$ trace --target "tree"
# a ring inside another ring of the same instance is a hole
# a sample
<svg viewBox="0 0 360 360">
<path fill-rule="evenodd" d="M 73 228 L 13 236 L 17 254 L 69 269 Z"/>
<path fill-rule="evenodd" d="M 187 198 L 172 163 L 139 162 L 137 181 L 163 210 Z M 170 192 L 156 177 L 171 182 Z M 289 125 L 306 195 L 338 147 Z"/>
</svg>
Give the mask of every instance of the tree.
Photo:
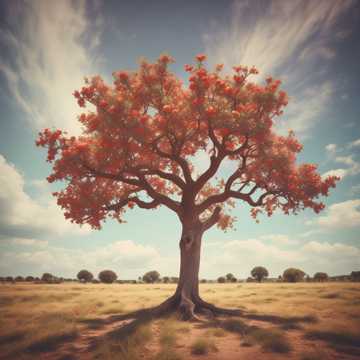
<svg viewBox="0 0 360 360">
<path fill-rule="evenodd" d="M 16 282 L 23 282 L 25 280 L 24 277 L 20 276 L 17 276 L 15 279 Z"/>
<path fill-rule="evenodd" d="M 228 273 L 227 275 L 226 273 L 226 280 L 229 282 L 234 282 L 234 278 L 236 282 L 236 279 L 232 273 Z"/>
<path fill-rule="evenodd" d="M 32 282 L 36 279 L 32 276 L 27 276 L 25 279 L 25 281 L 30 282 Z"/>
<path fill-rule="evenodd" d="M 162 280 L 163 280 L 163 283 L 169 283 L 170 281 L 170 277 L 166 276 L 164 276 Z"/>
<path fill-rule="evenodd" d="M 226 278 L 224 276 L 220 276 L 217 280 L 218 283 L 225 283 L 226 282 Z"/>
<path fill-rule="evenodd" d="M 324 282 L 324 281 L 328 281 L 328 277 L 329 278 L 327 273 L 322 272 L 319 272 L 315 273 L 313 278 L 314 278 L 315 281 Z"/>
<path fill-rule="evenodd" d="M 99 273 L 98 277 L 101 282 L 109 284 L 114 282 L 117 278 L 117 274 L 113 271 L 109 270 L 104 270 Z"/>
<path fill-rule="evenodd" d="M 87 270 L 81 270 L 77 275 L 78 280 L 86 282 L 91 282 L 93 278 L 93 274 Z"/>
<path fill-rule="evenodd" d="M 318 196 L 327 196 L 330 187 L 335 187 L 337 177 L 332 176 L 322 179 L 314 164 L 296 164 L 296 156 L 303 149 L 292 131 L 286 136 L 276 135 L 272 125 L 287 103 L 287 94 L 280 89 L 280 82 L 270 77 L 262 84 L 250 82 L 250 77 L 258 73 L 254 67 L 234 66 L 232 75 L 222 75 L 220 64 L 212 71 L 205 67 L 205 55 L 198 55 L 194 66 L 186 65 L 185 69 L 189 74 L 189 86 L 184 86 L 179 78 L 168 69 L 173 60 L 169 55 L 163 55 L 154 63 L 142 62 L 138 70 L 131 72 L 119 71 L 113 73 L 114 85 L 107 85 L 99 75 L 87 80 L 81 90 L 73 93 L 80 107 L 90 105 L 91 110 L 78 116 L 83 128 L 83 134 L 75 138 L 59 130 L 44 129 L 39 135 L 37 145 L 47 148 L 47 159 L 53 166 L 48 182 L 64 181 L 67 187 L 54 193 L 67 218 L 78 224 L 89 224 L 95 229 L 100 229 L 102 223 L 108 216 L 122 223 L 125 212 L 134 208 L 153 209 L 163 206 L 176 214 L 181 222 L 179 282 L 174 295 L 154 310 L 159 313 L 178 308 L 185 318 L 195 318 L 194 309 L 206 308 L 216 313 L 227 311 L 201 300 L 198 287 L 201 245 L 203 234 L 215 225 L 224 230 L 232 228 L 235 218 L 231 213 L 236 201 L 247 204 L 253 217 L 264 211 L 269 217 L 277 209 L 287 214 L 310 208 L 317 213 L 325 207 Z M 209 167 L 200 174 L 192 160 L 198 153 L 206 153 L 209 159 Z M 225 161 L 233 163 L 233 172 L 227 177 L 219 170 Z"/>
<path fill-rule="evenodd" d="M 305 274 L 302 270 L 294 268 L 289 268 L 285 270 L 283 274 L 283 280 L 286 282 L 298 282 L 303 280 L 305 275 Z"/>
<path fill-rule="evenodd" d="M 254 267 L 251 272 L 251 276 L 257 280 L 259 282 L 260 282 L 265 278 L 269 276 L 268 270 L 265 267 L 259 266 L 255 267 Z"/>
<path fill-rule="evenodd" d="M 150 271 L 145 274 L 144 274 L 142 278 L 145 283 L 154 283 L 160 280 L 160 276 L 159 272 L 155 271 Z"/>
<path fill-rule="evenodd" d="M 350 280 L 353 281 L 360 281 L 360 271 L 352 271 L 350 275 Z"/>
<path fill-rule="evenodd" d="M 54 281 L 56 279 L 55 276 L 51 275 L 53 274 L 48 273 L 44 273 L 41 278 L 41 281 L 49 283 Z"/>
</svg>

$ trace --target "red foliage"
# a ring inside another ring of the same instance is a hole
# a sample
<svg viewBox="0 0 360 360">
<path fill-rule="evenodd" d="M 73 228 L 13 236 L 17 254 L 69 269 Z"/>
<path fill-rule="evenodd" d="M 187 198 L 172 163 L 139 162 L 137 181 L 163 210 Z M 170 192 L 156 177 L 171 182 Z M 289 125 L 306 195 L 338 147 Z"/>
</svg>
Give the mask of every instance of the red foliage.
<svg viewBox="0 0 360 360">
<path fill-rule="evenodd" d="M 312 164 L 296 165 L 296 156 L 303 148 L 291 131 L 288 136 L 280 136 L 274 133 L 273 124 L 276 117 L 282 114 L 282 110 L 287 103 L 287 94 L 280 90 L 280 81 L 268 77 L 263 86 L 249 81 L 250 76 L 258 73 L 257 69 L 237 65 L 232 76 L 221 76 L 222 65 L 217 65 L 215 71 L 210 71 L 203 65 L 206 55 L 196 55 L 197 66 L 186 65 L 185 69 L 189 74 L 189 88 L 184 87 L 180 80 L 168 70 L 168 65 L 174 61 L 169 55 L 162 55 L 153 65 L 144 61 L 137 72 L 115 72 L 113 86 L 107 84 L 98 76 L 86 81 L 85 87 L 73 94 L 81 108 L 91 103 L 96 111 L 80 114 L 79 119 L 85 129 L 81 137 L 70 137 L 58 130 L 53 131 L 46 129 L 40 133 L 36 145 L 48 148 L 47 160 L 53 164 L 53 172 L 48 178 L 49 182 L 63 180 L 67 182 L 66 188 L 54 194 L 58 199 L 58 203 L 65 211 L 66 217 L 79 224 L 88 223 L 95 228 L 99 228 L 102 221 L 109 215 L 121 222 L 123 212 L 136 206 L 151 209 L 163 204 L 176 212 L 183 221 L 189 213 L 203 221 L 206 228 L 216 224 L 224 230 L 232 225 L 234 218 L 226 213 L 236 199 L 243 200 L 253 207 L 251 214 L 255 218 L 259 212 L 264 211 L 270 216 L 278 208 L 287 214 L 306 208 L 319 212 L 324 206 L 319 200 L 320 195 L 326 196 L 338 179 L 334 176 L 322 179 Z M 196 177 L 191 157 L 206 149 L 212 159 L 209 169 Z M 212 181 L 224 159 L 230 159 L 238 165 L 233 175 L 214 185 Z"/>
</svg>

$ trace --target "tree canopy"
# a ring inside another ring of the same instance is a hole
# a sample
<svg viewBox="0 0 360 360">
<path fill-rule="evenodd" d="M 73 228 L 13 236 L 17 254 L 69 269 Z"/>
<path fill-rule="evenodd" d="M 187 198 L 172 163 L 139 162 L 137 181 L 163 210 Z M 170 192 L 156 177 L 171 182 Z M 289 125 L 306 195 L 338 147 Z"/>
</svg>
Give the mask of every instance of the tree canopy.
<svg viewBox="0 0 360 360">
<path fill-rule="evenodd" d="M 258 267 L 254 267 L 251 272 L 251 276 L 255 278 L 258 282 L 260 282 L 265 278 L 269 276 L 268 270 L 264 267 L 260 266 L 256 266 Z"/>
<path fill-rule="evenodd" d="M 230 212 L 236 200 L 240 200 L 252 206 L 251 213 L 254 219 L 260 211 L 270 215 L 278 208 L 286 214 L 308 208 L 318 212 L 325 206 L 319 199 L 319 195 L 328 195 L 329 187 L 334 187 L 337 178 L 332 175 L 323 180 L 313 164 L 296 165 L 296 157 L 303 147 L 291 132 L 286 136 L 277 135 L 272 127 L 288 101 L 286 93 L 280 89 L 280 81 L 270 77 L 262 84 L 252 82 L 250 78 L 258 73 L 257 69 L 240 66 L 235 66 L 231 75 L 222 74 L 222 65 L 218 65 L 211 71 L 205 65 L 205 55 L 197 55 L 195 65 L 186 65 L 185 69 L 189 74 L 189 85 L 185 86 L 178 77 L 167 69 L 174 59 L 164 54 L 154 63 L 142 61 L 138 70 L 130 72 L 118 71 L 113 73 L 113 85 L 108 85 L 99 75 L 86 80 L 85 86 L 73 93 L 80 107 L 88 107 L 88 111 L 78 116 L 83 128 L 83 134 L 77 137 L 69 136 L 60 130 L 46 129 L 39 134 L 37 145 L 47 148 L 48 154 L 47 160 L 54 165 L 52 173 L 48 178 L 48 182 L 63 181 L 67 183 L 65 189 L 54 193 L 67 218 L 79 224 L 89 223 L 93 228 L 100 228 L 102 221 L 109 216 L 121 222 L 126 211 L 135 207 L 150 209 L 164 206 L 175 212 L 183 222 L 189 212 L 201 220 L 205 231 L 215 224 L 223 230 L 231 227 L 235 218 Z M 193 162 L 194 156 L 205 151 L 209 158 L 209 167 L 199 174 Z M 215 178 L 224 160 L 233 163 L 233 170 L 228 177 Z"/>
</svg>

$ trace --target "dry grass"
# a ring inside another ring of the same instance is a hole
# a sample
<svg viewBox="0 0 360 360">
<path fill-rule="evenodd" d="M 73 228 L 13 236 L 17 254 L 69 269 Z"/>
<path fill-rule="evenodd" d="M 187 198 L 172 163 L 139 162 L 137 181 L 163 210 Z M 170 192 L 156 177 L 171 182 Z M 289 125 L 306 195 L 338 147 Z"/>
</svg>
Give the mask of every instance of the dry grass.
<svg viewBox="0 0 360 360">
<path fill-rule="evenodd" d="M 215 344 L 213 340 L 208 338 L 197 338 L 191 345 L 191 353 L 195 355 L 206 355 L 210 353 L 211 351 L 215 352 L 219 350 L 218 349 Z"/>
<path fill-rule="evenodd" d="M 22 284 L 0 284 L 0 354 L 5 356 L 10 355 L 14 358 L 38 359 L 42 352 L 57 348 L 62 342 L 74 339 L 86 327 L 92 323 L 96 328 L 98 319 L 107 315 L 124 313 L 158 304 L 174 293 L 175 285 L 171 284 L 138 285 L 126 284 L 105 285 L 101 284 L 71 284 L 49 285 L 24 283 Z M 244 283 L 240 284 L 200 284 L 200 291 L 205 300 L 221 306 L 244 309 L 249 314 L 248 318 L 232 320 L 221 326 L 223 330 L 244 335 L 243 344 L 253 344 L 257 341 L 245 331 L 248 321 L 264 321 L 287 330 L 296 329 L 305 333 L 308 341 L 321 342 L 325 345 L 345 354 L 358 352 L 360 339 L 356 335 L 360 333 L 360 284 L 350 283 L 310 283 L 288 284 L 281 283 L 271 284 Z M 128 354 L 116 357 L 122 359 L 132 359 L 129 348 L 133 343 L 121 348 L 109 340 L 102 352 Z M 178 322 L 174 319 L 167 319 L 174 330 L 170 329 L 169 334 L 173 331 L 178 336 L 185 336 L 190 330 L 190 325 Z M 176 359 L 170 357 L 172 346 L 162 346 L 161 359 Z M 220 329 L 216 329 L 212 335 L 220 337 L 225 333 Z M 167 334 L 162 341 L 169 344 L 173 341 Z M 112 357 L 109 355 L 103 355 L 104 360 Z M 307 353 L 303 356 L 312 356 Z"/>
</svg>

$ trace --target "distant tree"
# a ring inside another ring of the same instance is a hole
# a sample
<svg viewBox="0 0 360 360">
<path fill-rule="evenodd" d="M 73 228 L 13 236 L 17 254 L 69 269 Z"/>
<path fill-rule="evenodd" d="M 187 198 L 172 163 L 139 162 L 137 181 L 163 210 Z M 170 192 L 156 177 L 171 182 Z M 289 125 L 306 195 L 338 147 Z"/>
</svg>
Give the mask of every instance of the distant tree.
<svg viewBox="0 0 360 360">
<path fill-rule="evenodd" d="M 179 277 L 171 277 L 171 283 L 176 284 L 178 284 L 179 280 Z"/>
<path fill-rule="evenodd" d="M 27 276 L 25 279 L 25 281 L 29 282 L 33 282 L 35 280 L 33 276 Z"/>
<path fill-rule="evenodd" d="M 44 273 L 41 278 L 42 281 L 45 282 L 49 283 L 54 281 L 55 280 L 55 276 L 51 275 L 53 274 L 48 273 Z"/>
<path fill-rule="evenodd" d="M 327 273 L 323 272 L 319 272 L 315 273 L 313 278 L 314 278 L 315 281 L 321 282 L 328 281 L 329 278 Z"/>
<path fill-rule="evenodd" d="M 350 275 L 350 280 L 353 281 L 360 281 L 360 271 L 352 271 Z"/>
<path fill-rule="evenodd" d="M 298 282 L 303 280 L 305 275 L 305 274 L 302 270 L 294 268 L 289 268 L 284 271 L 283 276 L 284 281 L 289 282 Z"/>
<path fill-rule="evenodd" d="M 234 277 L 235 278 L 233 274 L 232 273 L 228 273 L 227 275 L 226 273 L 226 280 L 229 282 L 233 282 Z"/>
<path fill-rule="evenodd" d="M 98 276 L 99 280 L 104 283 L 108 283 L 109 284 L 114 282 L 117 278 L 117 276 L 115 272 L 110 270 L 104 270 L 100 272 Z"/>
<path fill-rule="evenodd" d="M 14 280 L 12 276 L 8 276 L 4 279 L 8 282 L 13 282 Z"/>
<path fill-rule="evenodd" d="M 259 282 L 260 282 L 265 278 L 269 276 L 268 270 L 265 267 L 259 266 L 255 267 L 254 267 L 251 272 L 251 276 L 257 280 Z"/>
<path fill-rule="evenodd" d="M 78 275 L 77 273 L 77 277 L 80 281 L 87 282 L 91 282 L 93 278 L 94 278 L 92 273 L 87 270 L 84 269 L 84 270 L 79 271 Z"/>
<path fill-rule="evenodd" d="M 155 271 L 150 271 L 143 275 L 143 281 L 146 283 L 154 283 L 160 280 L 160 276 L 159 272 Z"/>
<path fill-rule="evenodd" d="M 207 280 L 206 279 L 202 279 L 201 278 L 200 283 L 207 283 Z"/>
<path fill-rule="evenodd" d="M 163 280 L 163 283 L 169 283 L 170 281 L 170 277 L 166 276 L 164 276 L 162 280 Z"/>
<path fill-rule="evenodd" d="M 255 282 L 255 279 L 252 277 L 248 277 L 246 280 L 246 282 Z"/>
<path fill-rule="evenodd" d="M 24 281 L 24 277 L 20 276 L 17 276 L 15 279 L 15 281 L 19 282 L 23 282 Z"/>
<path fill-rule="evenodd" d="M 224 276 L 220 276 L 217 280 L 218 283 L 225 283 L 226 282 L 226 278 Z"/>
</svg>

